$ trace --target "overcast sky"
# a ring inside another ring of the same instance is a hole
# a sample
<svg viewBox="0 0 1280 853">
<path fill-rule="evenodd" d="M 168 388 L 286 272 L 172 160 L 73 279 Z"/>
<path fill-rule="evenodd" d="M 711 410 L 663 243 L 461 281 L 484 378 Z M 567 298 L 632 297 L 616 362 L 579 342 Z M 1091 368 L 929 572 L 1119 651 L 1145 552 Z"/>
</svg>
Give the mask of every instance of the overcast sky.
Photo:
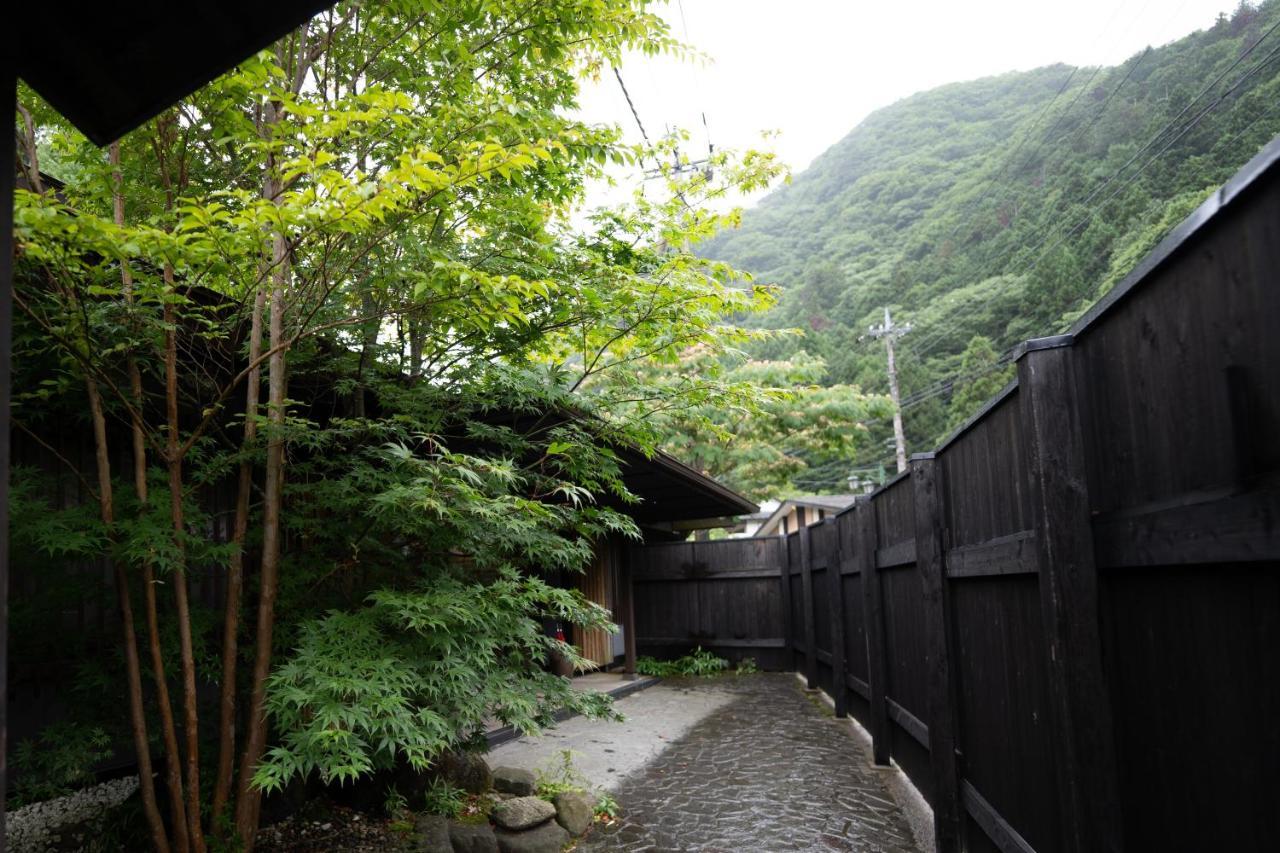
<svg viewBox="0 0 1280 853">
<path fill-rule="evenodd" d="M 759 147 L 761 130 L 781 131 L 771 145 L 797 173 L 873 111 L 911 94 L 947 83 L 1063 62 L 1075 65 L 1117 64 L 1148 45 L 1161 45 L 1212 24 L 1219 12 L 1234 10 L 1238 0 L 910 0 L 895 2 L 858 0 L 681 0 L 672 0 L 662 12 L 676 35 L 710 57 L 706 65 L 669 58 L 628 57 L 621 72 L 651 139 L 662 135 L 669 125 L 693 131 L 689 156 L 703 156 L 707 140 L 700 117 L 705 112 L 712 142 L 719 148 Z M 615 78 L 610 73 L 587 85 L 582 100 L 582 117 L 595 122 L 620 123 L 631 142 L 641 137 Z M 619 191 L 592 191 L 589 205 L 616 198 Z"/>
</svg>

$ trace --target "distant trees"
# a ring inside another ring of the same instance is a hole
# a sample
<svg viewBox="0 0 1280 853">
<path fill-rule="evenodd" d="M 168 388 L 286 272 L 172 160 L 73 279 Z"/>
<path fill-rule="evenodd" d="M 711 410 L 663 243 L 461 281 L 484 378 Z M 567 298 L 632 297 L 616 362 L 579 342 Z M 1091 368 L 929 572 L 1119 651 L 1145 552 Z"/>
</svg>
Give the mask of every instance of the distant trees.
<svg viewBox="0 0 1280 853">
<path fill-rule="evenodd" d="M 917 329 L 904 343 L 901 366 L 907 395 L 959 374 L 966 349 L 976 334 L 986 337 L 999 353 L 1026 337 L 1057 332 L 1124 276 L 1165 233 L 1280 130 L 1280 67 L 1265 58 L 1273 45 L 1265 42 L 1183 115 L 1190 101 L 1255 45 L 1280 16 L 1280 2 L 1242 3 L 1216 25 L 1136 56 L 1095 76 L 1077 74 L 1059 98 L 1052 100 L 1072 71 L 1062 65 L 941 87 L 877 111 L 744 218 L 742 228 L 718 236 L 705 250 L 783 288 L 777 309 L 756 321 L 771 328 L 807 328 L 806 349 L 828 360 L 828 383 L 861 382 L 867 390 L 884 390 L 875 347 L 857 344 L 857 337 L 883 304 L 899 305 Z M 956 395 L 940 414 L 931 399 L 908 412 L 907 432 L 913 446 L 925 446 L 946 425 L 964 417 L 972 395 Z M 1249 77 L 1190 129 L 1192 119 L 1246 73 Z M 774 344 L 756 351 L 772 359 L 785 355 Z M 831 270 L 839 270 L 838 292 L 831 293 Z M 1150 149 L 1141 148 L 1167 128 Z"/>
</svg>

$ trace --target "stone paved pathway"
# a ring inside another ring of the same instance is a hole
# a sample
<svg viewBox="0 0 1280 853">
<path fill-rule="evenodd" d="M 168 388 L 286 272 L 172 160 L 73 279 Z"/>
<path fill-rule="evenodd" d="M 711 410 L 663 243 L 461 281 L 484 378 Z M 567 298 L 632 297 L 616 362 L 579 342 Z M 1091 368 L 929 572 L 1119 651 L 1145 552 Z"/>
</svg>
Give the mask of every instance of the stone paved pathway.
<svg viewBox="0 0 1280 853">
<path fill-rule="evenodd" d="M 735 697 L 702 719 L 646 766 L 628 775 L 613 791 L 622 808 L 622 818 L 610 827 L 597 826 L 577 849 L 581 853 L 600 851 L 680 851 L 773 853 L 777 851 L 867 851 L 871 853 L 918 853 L 906 820 L 878 771 L 868 767 L 868 757 L 844 724 L 806 696 L 792 675 L 765 674 L 667 683 L 655 689 L 686 690 L 691 701 L 702 691 L 731 692 Z"/>
</svg>

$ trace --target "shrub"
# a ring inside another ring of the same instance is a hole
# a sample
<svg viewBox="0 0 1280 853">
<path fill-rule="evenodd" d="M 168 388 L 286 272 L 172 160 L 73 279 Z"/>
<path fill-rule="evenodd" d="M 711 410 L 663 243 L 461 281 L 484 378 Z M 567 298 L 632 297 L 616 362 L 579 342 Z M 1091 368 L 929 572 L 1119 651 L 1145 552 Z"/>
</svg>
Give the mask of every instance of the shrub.
<svg viewBox="0 0 1280 853">
<path fill-rule="evenodd" d="M 698 647 L 690 654 L 672 661 L 660 661 L 648 656 L 642 656 L 637 659 L 637 669 L 641 674 L 663 677 L 674 677 L 679 676 L 702 677 L 718 674 L 729 667 L 728 661 Z"/>
</svg>

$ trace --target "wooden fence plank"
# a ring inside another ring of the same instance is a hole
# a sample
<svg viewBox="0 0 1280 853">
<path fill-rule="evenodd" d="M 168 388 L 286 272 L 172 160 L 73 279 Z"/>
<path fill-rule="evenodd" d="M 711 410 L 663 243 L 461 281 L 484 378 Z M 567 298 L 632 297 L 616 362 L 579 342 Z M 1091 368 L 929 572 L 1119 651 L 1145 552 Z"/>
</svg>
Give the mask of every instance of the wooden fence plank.
<svg viewBox="0 0 1280 853">
<path fill-rule="evenodd" d="M 832 516 L 824 521 L 830 532 L 825 540 L 830 551 L 827 562 L 828 599 L 830 606 L 829 618 L 832 629 L 832 682 L 834 711 L 837 718 L 846 718 L 848 705 L 845 656 L 845 612 L 843 582 L 839 569 L 843 562 L 842 539 L 840 535 L 841 520 Z"/>
<path fill-rule="evenodd" d="M 813 570 L 813 560 L 811 534 L 808 524 L 802 521 L 799 531 L 799 542 L 802 579 L 803 611 L 803 633 L 806 650 L 805 674 L 807 686 L 811 690 L 817 688 L 817 651 L 815 635 L 815 604 L 812 574 Z"/>
<path fill-rule="evenodd" d="M 1121 850 L 1123 844 L 1118 800 L 1118 776 L 1108 695 L 1102 666 L 1098 588 L 1082 432 L 1074 400 L 1076 389 L 1070 335 L 1025 343 L 1017 361 L 1022 418 L 1029 468 L 1042 615 L 1045 629 L 1050 698 L 1062 814 L 1063 849 L 1080 853 Z"/>
<path fill-rule="evenodd" d="M 782 633 L 784 640 L 784 648 L 783 657 L 787 670 L 794 670 L 794 654 L 791 643 L 794 629 L 792 621 L 791 584 L 791 570 L 788 544 L 786 534 L 779 534 L 778 541 L 778 550 L 780 570 L 780 600 L 782 620 Z"/>
<path fill-rule="evenodd" d="M 939 853 L 955 853 L 961 849 L 961 810 L 958 784 L 959 778 L 956 756 L 956 701 L 951 664 L 951 618 L 946 587 L 947 573 L 944 556 L 941 470 L 933 453 L 913 455 L 910 467 L 914 492 L 916 563 L 920 575 L 925 614 L 929 732 L 928 744 L 934 779 L 933 801 L 935 848 Z"/>
<path fill-rule="evenodd" d="M 890 738 L 886 694 L 886 671 L 883 601 L 879 575 L 875 565 L 875 554 L 878 542 L 874 506 L 870 499 L 860 498 L 856 504 L 854 512 L 857 529 L 856 541 L 862 576 L 863 605 L 868 657 L 868 679 L 870 690 L 870 727 L 873 744 L 873 759 L 876 764 L 886 766 L 890 764 Z"/>
</svg>

